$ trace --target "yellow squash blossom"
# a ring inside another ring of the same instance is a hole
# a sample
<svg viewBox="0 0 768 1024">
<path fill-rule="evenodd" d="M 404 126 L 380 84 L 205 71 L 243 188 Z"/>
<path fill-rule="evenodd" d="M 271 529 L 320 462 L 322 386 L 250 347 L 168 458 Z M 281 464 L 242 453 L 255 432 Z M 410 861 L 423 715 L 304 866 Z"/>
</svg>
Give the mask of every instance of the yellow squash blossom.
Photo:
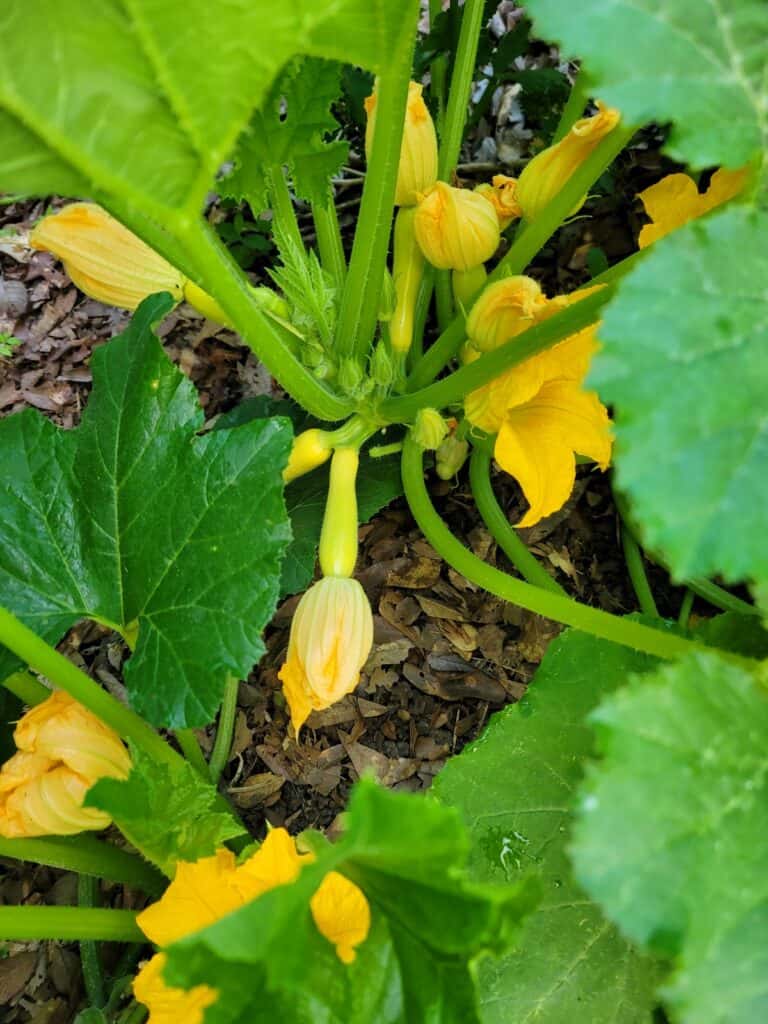
<svg viewBox="0 0 768 1024">
<path fill-rule="evenodd" d="M 559 142 L 543 150 L 526 165 L 517 182 L 515 197 L 526 220 L 534 220 L 545 206 L 554 198 L 581 164 L 588 158 L 604 137 L 616 127 L 620 118 L 619 112 L 597 101 L 598 113 L 593 116 L 579 119 Z M 575 213 L 585 201 L 585 195 L 571 212 Z"/>
<path fill-rule="evenodd" d="M 220 849 L 215 855 L 192 863 L 178 862 L 175 878 L 159 901 L 138 915 L 137 922 L 148 938 L 159 947 L 164 947 L 211 924 L 268 891 L 296 880 L 303 865 L 314 859 L 312 854 L 299 854 L 293 839 L 284 828 L 271 830 L 257 851 L 239 866 L 230 850 Z M 337 955 L 345 964 L 355 960 L 356 949 L 366 938 L 370 929 L 370 908 L 362 891 L 338 872 L 328 872 L 310 902 L 310 911 L 319 931 L 335 948 Z M 141 969 L 134 982 L 134 995 L 151 1010 L 148 1024 L 202 1024 L 205 1009 L 217 1000 L 218 992 L 205 984 L 186 990 L 166 985 L 161 975 L 167 956 L 160 951 Z"/>
<path fill-rule="evenodd" d="M 501 174 L 493 176 L 491 184 L 485 183 L 477 186 L 475 190 L 481 194 L 492 203 L 496 211 L 499 222 L 500 230 L 504 231 L 514 219 L 518 219 L 523 213 L 517 198 L 517 179 Z"/>
<path fill-rule="evenodd" d="M 733 171 L 723 168 L 714 173 L 706 192 L 700 193 L 694 180 L 685 173 L 676 173 L 668 176 L 638 194 L 652 223 L 644 226 L 641 230 L 638 241 L 639 247 L 644 248 L 693 219 L 702 216 L 737 195 L 744 187 L 749 176 L 749 166 Z"/>
<path fill-rule="evenodd" d="M 107 827 L 112 819 L 99 809 L 83 807 L 84 796 L 93 784 L 102 777 L 125 779 L 132 768 L 129 755 L 116 733 L 64 691 L 55 691 L 51 696 L 25 714 L 14 729 L 14 740 L 18 750 L 0 769 L 0 835 L 11 838 L 51 835 L 69 835 Z"/>
<path fill-rule="evenodd" d="M 405 120 L 399 161 L 395 197 L 395 206 L 411 206 L 417 203 L 419 194 L 424 192 L 434 184 L 437 178 L 438 162 L 438 151 L 436 133 L 432 118 L 422 96 L 423 85 L 412 81 L 409 86 Z M 376 120 L 377 95 L 375 90 L 364 102 L 367 118 L 365 141 L 366 158 L 370 161 Z"/>
<path fill-rule="evenodd" d="M 499 222 L 494 205 L 479 192 L 457 188 L 438 181 L 418 204 L 414 219 L 414 232 L 418 243 L 427 260 L 436 268 L 468 271 L 489 259 L 497 249 L 500 239 Z"/>
<path fill-rule="evenodd" d="M 468 395 L 465 401 L 465 411 L 471 423 L 496 436 L 494 456 L 503 469 L 518 480 L 530 507 L 517 526 L 529 526 L 562 507 L 572 491 L 575 475 L 575 452 L 593 459 L 603 470 L 609 465 L 612 445 L 609 415 L 595 394 L 584 391 L 581 385 L 597 345 L 595 324 L 563 340 L 558 344 L 524 361 Z M 507 342 L 524 331 L 593 292 L 593 287 L 548 301 L 535 281 L 524 277 L 511 277 L 490 286 L 476 303 L 466 324 L 470 339 L 466 355 L 470 360 Z"/>
<path fill-rule="evenodd" d="M 35 249 L 49 252 L 61 259 L 68 274 L 75 285 L 88 296 L 107 305 L 133 310 L 148 296 L 158 292 L 169 292 L 177 302 L 184 299 L 205 316 L 219 323 L 228 324 L 228 319 L 215 300 L 102 208 L 94 203 L 75 202 L 41 219 L 30 234 L 30 245 Z"/>
</svg>

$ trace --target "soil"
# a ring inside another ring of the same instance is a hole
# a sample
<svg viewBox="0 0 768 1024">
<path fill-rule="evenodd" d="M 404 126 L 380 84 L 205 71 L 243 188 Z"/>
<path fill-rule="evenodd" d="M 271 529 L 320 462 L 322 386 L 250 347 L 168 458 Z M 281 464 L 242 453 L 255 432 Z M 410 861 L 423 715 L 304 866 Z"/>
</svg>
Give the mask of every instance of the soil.
<svg viewBox="0 0 768 1024">
<path fill-rule="evenodd" d="M 276 675 L 285 655 L 295 596 L 282 603 L 266 636 L 267 654 L 240 689 L 233 747 L 222 784 L 256 836 L 263 835 L 267 822 L 297 831 L 309 827 L 333 830 L 353 782 L 367 769 L 396 789 L 426 789 L 447 759 L 478 735 L 492 713 L 521 697 L 558 626 L 482 592 L 440 560 L 420 534 L 401 499 L 360 529 L 361 549 L 358 574 L 375 610 L 375 646 L 356 692 L 336 706 L 311 716 L 299 743 L 288 730 L 288 715 Z M 8 359 L 0 359 L 0 415 L 11 415 L 30 405 L 64 428 L 76 426 L 92 385 L 89 362 L 92 351 L 126 326 L 128 315 L 82 296 L 53 257 L 14 246 L 0 233 L 0 330 L 21 340 Z M 524 534 L 532 551 L 568 592 L 586 603 L 622 614 L 637 608 L 623 560 L 609 476 L 582 469 L 572 498 L 563 510 Z M 586 269 L 589 252 L 599 246 L 611 264 L 633 251 L 642 215 L 632 197 L 670 167 L 658 154 L 659 132 L 645 132 L 620 160 L 609 189 L 597 196 L 550 241 L 532 270 L 550 294 L 572 290 L 589 278 Z M 194 382 L 209 418 L 256 394 L 280 392 L 238 337 L 180 306 L 159 328 L 167 354 Z M 82 999 L 79 958 L 74 944 L 7 942 L 0 971 L 0 1023 L 68 1024 Z M 0 859 L 0 904 L 72 904 L 76 899 L 74 875 Z M 456 483 L 429 480 L 435 502 L 455 533 L 488 563 L 513 571 L 479 519 L 463 472 Z M 122 695 L 121 666 L 127 652 L 118 636 L 89 621 L 71 631 L 60 648 L 113 692 Z M 0 226 L 24 231 L 55 201 L 19 201 L 0 206 Z M 487 180 L 495 169 L 472 157 L 477 145 L 496 130 L 486 122 L 479 124 L 459 171 L 462 181 Z M 338 191 L 342 226 L 353 225 L 360 178 L 353 163 Z M 651 579 L 661 614 L 676 615 L 683 595 L 652 567 Z M 494 480 L 498 497 L 513 522 L 523 507 L 517 484 L 500 472 Z M 134 906 L 137 895 L 109 885 L 103 892 L 106 905 Z M 198 733 L 204 749 L 212 746 L 214 727 Z M 212 219 L 231 217 L 233 212 L 214 207 Z M 309 237 L 312 222 L 305 212 L 302 222 Z"/>
</svg>

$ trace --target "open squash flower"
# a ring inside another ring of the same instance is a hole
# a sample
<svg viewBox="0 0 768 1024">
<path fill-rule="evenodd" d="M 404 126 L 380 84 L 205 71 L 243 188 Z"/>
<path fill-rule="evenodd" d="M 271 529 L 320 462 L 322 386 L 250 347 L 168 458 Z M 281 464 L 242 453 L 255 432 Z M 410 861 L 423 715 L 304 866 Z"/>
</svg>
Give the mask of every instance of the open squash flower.
<svg viewBox="0 0 768 1024">
<path fill-rule="evenodd" d="M 11 838 L 51 835 L 72 835 L 82 831 L 103 829 L 110 824 L 111 818 L 99 809 L 83 807 L 84 797 L 92 785 L 102 777 L 125 779 L 132 768 L 129 755 L 116 733 L 64 691 L 55 691 L 52 695 L 24 715 L 15 727 L 14 740 L 18 750 L 0 769 L 0 835 Z"/>
<path fill-rule="evenodd" d="M 746 185 L 751 168 L 745 167 L 737 170 L 721 168 L 714 173 L 706 192 L 700 193 L 694 180 L 686 174 L 680 173 L 669 175 L 638 194 L 652 223 L 646 225 L 641 229 L 638 241 L 639 248 L 644 248 L 693 219 L 700 217 L 739 194 Z"/>
<path fill-rule="evenodd" d="M 610 462 L 612 439 L 607 411 L 594 393 L 583 390 L 582 383 L 597 345 L 595 337 L 597 325 L 592 325 L 512 368 L 465 397 L 465 414 L 474 425 L 496 436 L 494 455 L 500 466 L 518 481 L 530 507 L 517 526 L 526 528 L 559 509 L 567 501 L 575 482 L 575 452 L 593 459 L 604 470 Z M 528 277 L 510 277 L 489 287 L 474 306 L 466 324 L 470 340 L 464 355 L 469 361 L 502 344 L 596 290 L 590 287 L 570 295 L 547 300 L 537 283 Z"/>
<path fill-rule="evenodd" d="M 457 188 L 438 181 L 418 204 L 414 219 L 414 230 L 416 239 L 427 260 L 436 268 L 468 271 L 489 259 L 497 249 L 500 239 L 499 221 L 494 205 L 480 192 Z"/>
<path fill-rule="evenodd" d="M 179 862 L 174 879 L 160 900 L 138 915 L 137 923 L 151 941 L 162 948 L 213 923 L 270 890 L 295 881 L 303 866 L 315 859 L 311 853 L 299 854 L 293 839 L 284 828 L 272 829 L 258 850 L 239 866 L 230 850 L 221 849 L 213 856 L 191 863 Z M 366 938 L 370 929 L 370 908 L 362 891 L 339 872 L 328 872 L 310 902 L 310 911 L 318 931 L 334 946 L 338 957 L 347 965 L 355 959 L 356 949 Z M 150 1009 L 149 1024 L 203 1024 L 205 1009 L 217 1000 L 219 992 L 206 984 L 186 990 L 166 985 L 162 973 L 168 957 L 159 951 L 142 968 L 134 981 L 134 996 Z"/>
<path fill-rule="evenodd" d="M 75 285 L 88 296 L 107 305 L 133 310 L 149 295 L 159 292 L 169 292 L 177 302 L 184 299 L 205 316 L 219 323 L 228 324 L 228 319 L 215 300 L 185 276 L 100 206 L 86 202 L 76 202 L 42 218 L 30 233 L 30 245 L 35 249 L 49 252 L 61 259 L 68 274 Z"/>
<path fill-rule="evenodd" d="M 422 96 L 423 85 L 410 81 L 395 193 L 395 206 L 412 206 L 418 202 L 418 195 L 431 187 L 437 179 L 438 161 L 438 149 L 434 123 Z M 377 94 L 375 90 L 364 102 L 367 118 L 365 141 L 366 158 L 370 160 L 376 121 Z"/>
<path fill-rule="evenodd" d="M 604 137 L 616 127 L 620 118 L 619 112 L 597 101 L 598 113 L 592 116 L 579 119 L 559 142 L 543 150 L 526 165 L 517 182 L 515 197 L 526 220 L 534 220 L 545 206 L 552 200 L 582 163 L 588 158 Z M 576 213 L 586 199 L 586 194 L 576 205 L 570 214 Z"/>
<path fill-rule="evenodd" d="M 491 202 L 495 209 L 498 217 L 500 230 L 504 231 L 514 219 L 518 219 L 523 213 L 517 198 L 517 179 L 502 174 L 494 175 L 490 184 L 484 183 L 477 186 L 475 190 Z"/>
</svg>

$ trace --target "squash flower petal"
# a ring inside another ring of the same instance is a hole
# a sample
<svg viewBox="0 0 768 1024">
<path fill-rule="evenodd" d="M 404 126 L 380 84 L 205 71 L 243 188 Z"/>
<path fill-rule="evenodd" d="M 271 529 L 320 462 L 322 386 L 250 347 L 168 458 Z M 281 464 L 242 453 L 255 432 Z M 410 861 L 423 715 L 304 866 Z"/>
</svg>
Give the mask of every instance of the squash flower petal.
<svg viewBox="0 0 768 1024">
<path fill-rule="evenodd" d="M 423 85 L 411 80 L 409 87 L 394 202 L 398 206 L 411 206 L 417 204 L 419 194 L 426 192 L 436 182 L 438 169 L 438 150 L 436 133 L 433 121 L 422 95 Z M 365 141 L 366 158 L 370 161 L 376 120 L 377 94 L 375 90 L 364 102 L 367 118 Z"/>
<path fill-rule="evenodd" d="M 427 260 L 436 268 L 467 271 L 483 263 L 493 255 L 501 241 L 498 218 L 493 204 L 479 192 L 456 188 L 443 182 L 437 182 L 432 189 L 423 196 L 416 209 L 413 225 L 416 240 Z"/>
<path fill-rule="evenodd" d="M 744 167 L 735 171 L 721 168 L 714 173 L 706 192 L 700 193 L 694 180 L 685 173 L 676 173 L 667 176 L 638 194 L 652 223 L 643 226 L 639 234 L 638 245 L 642 249 L 692 220 L 701 216 L 736 196 L 744 189 L 751 168 Z"/>
<path fill-rule="evenodd" d="M 570 496 L 575 480 L 575 452 L 594 459 L 603 470 L 610 462 L 612 443 L 609 418 L 605 408 L 594 393 L 583 391 L 575 381 L 553 380 L 546 383 L 532 400 L 508 410 L 497 436 L 494 455 L 501 467 L 518 481 L 530 507 L 517 526 L 524 527 L 530 526 L 562 507 Z"/>
<path fill-rule="evenodd" d="M 371 918 L 369 904 L 359 887 L 338 872 L 329 872 L 310 901 L 310 909 L 317 928 L 326 939 L 334 945 L 338 956 L 345 964 L 352 963 L 356 956 L 355 947 L 364 941 L 370 929 Z"/>
<path fill-rule="evenodd" d="M 200 985 L 188 990 L 168 986 L 163 979 L 162 972 L 168 957 L 163 953 L 157 953 L 140 970 L 133 982 L 133 992 L 136 999 L 149 1008 L 150 1013 L 147 1024 L 204 1024 L 204 1011 L 218 999 L 218 991 L 206 985 Z"/>
</svg>

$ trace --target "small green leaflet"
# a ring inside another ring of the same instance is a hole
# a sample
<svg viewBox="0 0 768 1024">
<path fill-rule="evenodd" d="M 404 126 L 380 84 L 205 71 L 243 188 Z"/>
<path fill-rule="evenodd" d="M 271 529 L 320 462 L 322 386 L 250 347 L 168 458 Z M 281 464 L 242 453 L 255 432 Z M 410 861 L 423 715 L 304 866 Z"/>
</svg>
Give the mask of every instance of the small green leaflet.
<svg viewBox="0 0 768 1024">
<path fill-rule="evenodd" d="M 768 1019 L 768 700 L 764 684 L 744 670 L 714 655 L 695 655 L 643 677 L 633 679 L 628 687 L 603 702 L 591 717 L 605 758 L 590 771 L 582 793 L 573 851 L 577 878 L 629 936 L 677 958 L 678 969 L 662 993 L 683 1024 L 749 1024 Z"/>
<path fill-rule="evenodd" d="M 347 158 L 348 144 L 342 140 L 327 141 L 325 136 L 339 130 L 338 124 L 329 110 L 341 93 L 341 65 L 317 58 L 301 58 L 293 61 L 273 86 L 261 109 L 255 113 L 249 126 L 240 138 L 234 157 L 235 169 L 217 184 L 222 194 L 238 200 L 246 199 L 255 214 L 268 206 L 269 167 L 281 174 L 284 164 L 290 169 L 296 195 L 313 204 L 326 205 L 329 199 L 329 180 L 341 167 Z"/>
<path fill-rule="evenodd" d="M 526 0 L 526 10 L 532 15 L 537 34 L 561 44 L 565 56 L 582 58 L 594 94 L 620 110 L 627 123 L 640 125 L 649 121 L 674 122 L 667 149 L 676 159 L 700 168 L 720 164 L 736 167 L 746 164 L 768 146 L 768 86 L 765 41 L 768 36 L 768 6 L 764 0 L 618 0 L 586 0 L 576 5 L 556 0 Z"/>
<path fill-rule="evenodd" d="M 234 430 L 197 435 L 204 422 L 193 386 L 166 357 L 151 328 L 172 307 L 170 296 L 154 296 L 141 304 L 126 332 L 93 354 L 94 389 L 79 428 L 64 432 L 31 409 L 0 421 L 4 469 L 0 484 L 0 601 L 50 643 L 56 643 L 77 620 L 94 617 L 132 636 L 138 624 L 137 644 L 124 672 L 133 708 L 154 723 L 175 728 L 202 725 L 214 717 L 228 672 L 243 678 L 264 651 L 260 633 L 275 609 L 283 554 L 291 535 L 283 499 L 281 473 L 293 439 L 289 422 L 281 419 L 255 421 Z M 0 668 L 3 677 L 16 667 L 10 660 Z"/>
<path fill-rule="evenodd" d="M 617 482 L 630 499 L 647 548 L 658 551 L 677 579 L 720 574 L 728 581 L 768 580 L 768 546 L 765 542 L 765 509 L 768 505 L 768 431 L 766 415 L 768 388 L 768 245 L 768 214 L 739 205 L 687 225 L 654 245 L 634 271 L 620 283 L 617 297 L 608 305 L 599 334 L 601 346 L 588 381 L 615 407 Z"/>
<path fill-rule="evenodd" d="M 496 715 L 482 737 L 446 765 L 435 781 L 434 792 L 443 803 L 461 809 L 473 842 L 469 865 L 475 879 L 513 883 L 531 872 L 541 877 L 544 895 L 541 905 L 527 919 L 516 947 L 501 960 L 482 963 L 480 972 L 481 1014 L 484 1024 L 506 1024 L 532 1020 L 545 1024 L 639 1024 L 652 1021 L 658 971 L 653 962 L 630 946 L 574 881 L 567 853 L 574 795 L 594 742 L 586 718 L 601 696 L 622 685 L 629 672 L 649 671 L 656 665 L 655 659 L 569 629 L 552 642 L 523 700 Z"/>
<path fill-rule="evenodd" d="M 218 922 L 170 947 L 167 979 L 174 985 L 216 984 L 222 995 L 206 1014 L 206 1024 L 236 1024 L 273 1018 L 328 1024 L 479 1024 L 471 965 L 482 950 L 501 954 L 514 940 L 522 917 L 532 908 L 538 895 L 537 885 L 525 879 L 502 885 L 471 884 L 462 873 L 469 842 L 457 812 L 421 796 L 392 793 L 365 779 L 354 788 L 341 839 L 334 846 L 315 836 L 316 861 L 304 867 L 296 883 L 274 889 Z M 309 911 L 309 900 L 330 870 L 340 870 L 363 889 L 371 905 L 374 929 L 352 965 L 342 965 L 330 944 L 318 933 Z"/>
<path fill-rule="evenodd" d="M 213 855 L 226 840 L 242 834 L 244 830 L 223 807 L 216 808 L 218 797 L 216 789 L 202 780 L 189 763 L 181 759 L 174 765 L 160 765 L 133 746 L 131 752 L 133 767 L 128 779 L 123 781 L 109 778 L 100 779 L 87 793 L 85 804 L 105 811 L 111 816 L 126 838 L 172 878 L 177 860 L 193 861 Z"/>
</svg>

